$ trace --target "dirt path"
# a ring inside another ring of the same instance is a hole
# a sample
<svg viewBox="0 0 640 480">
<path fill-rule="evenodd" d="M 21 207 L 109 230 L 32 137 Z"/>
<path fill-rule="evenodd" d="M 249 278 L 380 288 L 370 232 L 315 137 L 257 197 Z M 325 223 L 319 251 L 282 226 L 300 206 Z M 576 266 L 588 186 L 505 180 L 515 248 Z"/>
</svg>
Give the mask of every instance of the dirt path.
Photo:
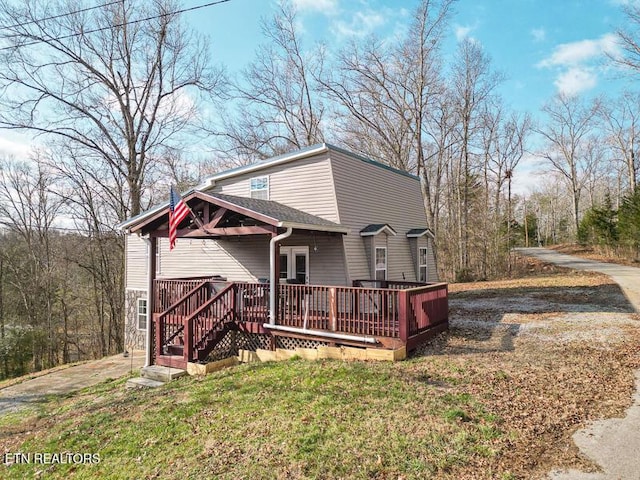
<svg viewBox="0 0 640 480">
<path fill-rule="evenodd" d="M 0 389 L 0 415 L 16 411 L 26 405 L 39 402 L 47 395 L 69 393 L 101 382 L 109 378 L 118 378 L 127 374 L 131 371 L 139 369 L 144 363 L 144 351 L 134 351 L 129 357 L 125 357 L 121 354 L 77 365 L 64 369 L 56 370 L 29 380 Z"/>
<path fill-rule="evenodd" d="M 593 473 L 585 473 L 574 470 L 568 471 L 555 471 L 550 473 L 549 477 L 554 480 L 640 480 L 640 370 L 636 372 L 636 388 L 632 406 L 627 410 L 625 418 L 616 418 L 598 421 L 575 433 L 573 437 L 574 441 L 583 454 L 600 466 L 603 472 Z M 608 275 L 621 287 L 625 295 L 636 311 L 640 313 L 640 268 L 631 267 L 583 259 L 540 248 L 523 248 L 516 251 L 521 255 L 533 257 L 543 261 L 572 269 L 594 271 Z"/>
</svg>

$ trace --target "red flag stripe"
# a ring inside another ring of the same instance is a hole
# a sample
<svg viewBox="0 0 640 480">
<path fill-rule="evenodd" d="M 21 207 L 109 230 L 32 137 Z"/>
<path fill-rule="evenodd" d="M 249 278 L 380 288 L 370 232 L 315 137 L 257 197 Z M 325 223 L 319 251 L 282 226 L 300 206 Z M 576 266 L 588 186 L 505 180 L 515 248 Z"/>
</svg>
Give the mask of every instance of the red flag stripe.
<svg viewBox="0 0 640 480">
<path fill-rule="evenodd" d="M 177 235 L 177 230 L 179 225 L 190 212 L 189 208 L 181 197 L 174 191 L 172 186 L 170 193 L 169 229 L 169 234 L 170 250 L 172 250 L 175 246 Z"/>
</svg>

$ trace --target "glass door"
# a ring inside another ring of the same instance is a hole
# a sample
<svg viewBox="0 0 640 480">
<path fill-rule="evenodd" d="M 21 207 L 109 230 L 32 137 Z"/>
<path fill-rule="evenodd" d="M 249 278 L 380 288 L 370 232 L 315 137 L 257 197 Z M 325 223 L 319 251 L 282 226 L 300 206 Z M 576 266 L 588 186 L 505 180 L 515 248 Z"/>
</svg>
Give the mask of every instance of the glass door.
<svg viewBox="0 0 640 480">
<path fill-rule="evenodd" d="M 309 284 L 309 254 L 308 247 L 280 247 L 280 280 L 282 284 L 288 280 L 292 283 Z"/>
</svg>

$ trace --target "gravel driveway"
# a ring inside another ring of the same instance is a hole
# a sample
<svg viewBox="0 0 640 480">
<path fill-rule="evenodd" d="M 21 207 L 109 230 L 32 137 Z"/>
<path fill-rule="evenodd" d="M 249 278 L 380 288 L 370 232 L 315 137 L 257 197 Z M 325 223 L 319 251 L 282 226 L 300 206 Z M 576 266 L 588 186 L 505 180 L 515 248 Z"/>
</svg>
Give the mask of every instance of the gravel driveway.
<svg viewBox="0 0 640 480">
<path fill-rule="evenodd" d="M 550 473 L 549 478 L 557 480 L 640 480 L 640 371 L 636 371 L 636 393 L 634 394 L 632 406 L 627 410 L 625 418 L 616 418 L 598 421 L 575 433 L 573 437 L 574 441 L 583 454 L 600 466 L 603 471 L 596 473 L 585 473 L 577 471 L 555 471 Z M 537 258 L 542 261 L 577 270 L 593 271 L 605 274 L 620 285 L 630 304 L 634 307 L 636 312 L 640 312 L 640 268 L 631 267 L 583 259 L 540 248 L 521 248 L 515 250 L 519 255 Z"/>
</svg>

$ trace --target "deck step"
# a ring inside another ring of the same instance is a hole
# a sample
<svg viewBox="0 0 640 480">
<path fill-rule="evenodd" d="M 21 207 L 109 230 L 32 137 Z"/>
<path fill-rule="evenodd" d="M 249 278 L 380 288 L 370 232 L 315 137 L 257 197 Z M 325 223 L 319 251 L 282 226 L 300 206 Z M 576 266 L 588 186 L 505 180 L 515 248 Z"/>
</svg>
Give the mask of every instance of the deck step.
<svg viewBox="0 0 640 480">
<path fill-rule="evenodd" d="M 141 376 L 148 379 L 155 380 L 161 382 L 167 382 L 188 374 L 185 370 L 174 368 L 155 365 L 150 366 L 144 367 L 141 370 Z"/>
<path fill-rule="evenodd" d="M 132 378 L 128 380 L 126 384 L 127 388 L 156 388 L 161 386 L 165 384 L 165 382 L 163 382 L 143 377 L 135 377 L 137 378 Z"/>
</svg>

